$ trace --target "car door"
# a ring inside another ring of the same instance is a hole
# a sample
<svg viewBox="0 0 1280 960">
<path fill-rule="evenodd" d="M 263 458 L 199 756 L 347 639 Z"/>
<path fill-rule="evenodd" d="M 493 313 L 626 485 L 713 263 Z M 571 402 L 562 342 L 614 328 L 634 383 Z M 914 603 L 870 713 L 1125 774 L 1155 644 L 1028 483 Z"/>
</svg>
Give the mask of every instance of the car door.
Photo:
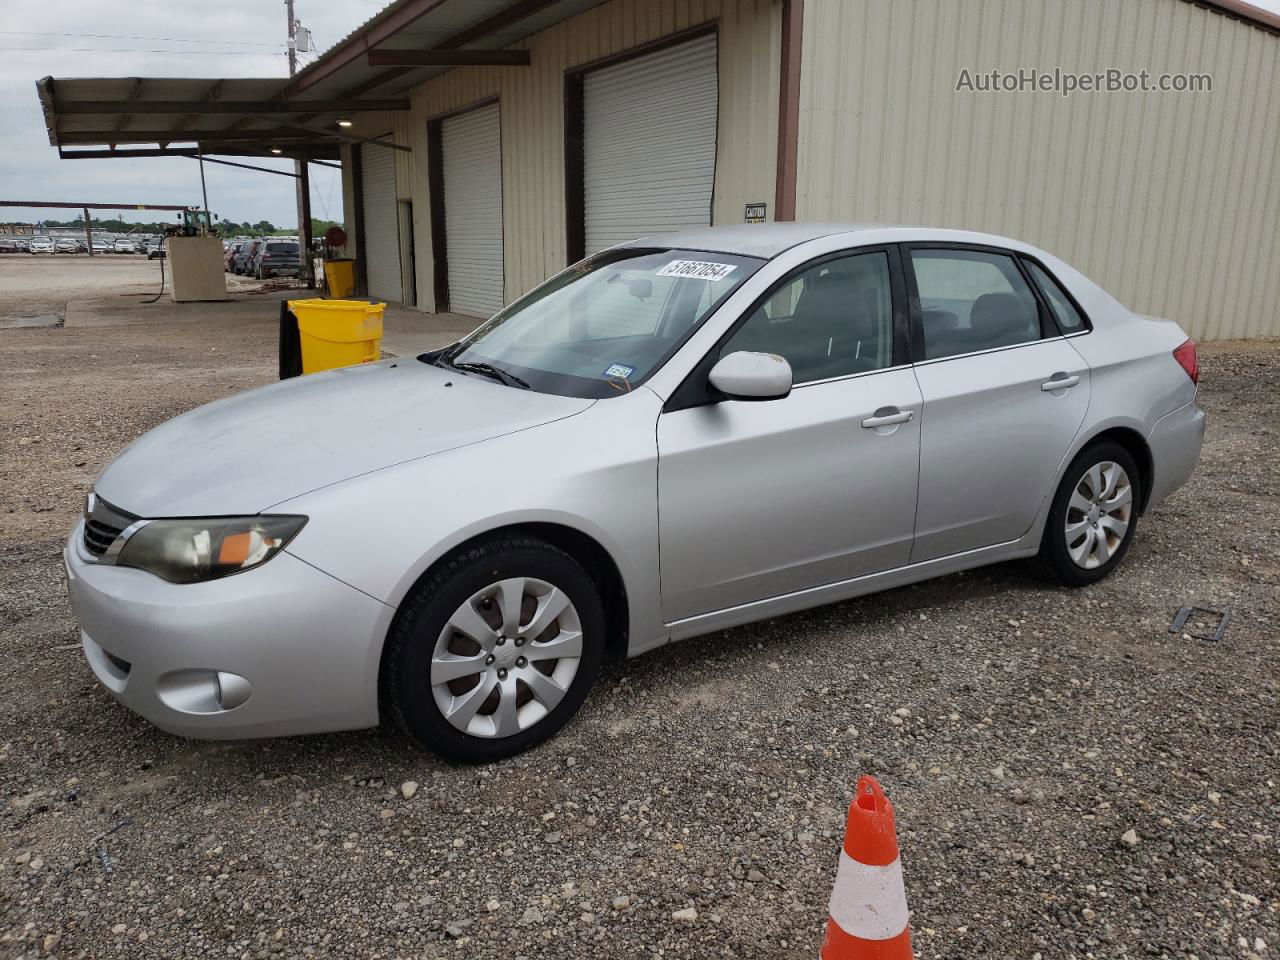
<svg viewBox="0 0 1280 960">
<path fill-rule="evenodd" d="M 658 423 L 658 485 L 663 615 L 670 622 L 898 566 L 908 562 L 913 529 L 919 449 L 920 392 L 907 360 L 905 291 L 896 247 L 847 251 L 812 261 L 787 275 L 733 327 L 670 400 Z M 792 366 L 794 388 L 787 397 L 763 402 L 718 399 L 706 388 L 706 373 L 718 358 L 739 350 L 781 354 Z"/>
<path fill-rule="evenodd" d="M 1089 367 L 1056 325 L 1015 254 L 998 249 L 924 245 L 905 248 L 903 258 L 912 299 L 914 369 L 923 399 L 919 493 L 911 563 L 915 563 L 1016 540 L 1030 529 L 1086 413 L 1090 392 Z"/>
</svg>

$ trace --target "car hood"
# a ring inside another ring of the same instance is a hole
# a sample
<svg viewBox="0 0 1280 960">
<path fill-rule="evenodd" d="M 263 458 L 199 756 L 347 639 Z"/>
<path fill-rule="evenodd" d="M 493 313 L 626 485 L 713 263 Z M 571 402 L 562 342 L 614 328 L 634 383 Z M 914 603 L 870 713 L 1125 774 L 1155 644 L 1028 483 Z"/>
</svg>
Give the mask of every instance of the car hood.
<svg viewBox="0 0 1280 960">
<path fill-rule="evenodd" d="M 99 496 L 120 508 L 146 518 L 182 516 L 255 514 L 292 497 L 365 473 L 568 417 L 587 409 L 594 401 L 532 392 L 443 369 L 410 358 L 345 368 L 291 379 L 226 398 L 176 417 L 137 439 L 106 468 L 94 486 Z"/>
</svg>

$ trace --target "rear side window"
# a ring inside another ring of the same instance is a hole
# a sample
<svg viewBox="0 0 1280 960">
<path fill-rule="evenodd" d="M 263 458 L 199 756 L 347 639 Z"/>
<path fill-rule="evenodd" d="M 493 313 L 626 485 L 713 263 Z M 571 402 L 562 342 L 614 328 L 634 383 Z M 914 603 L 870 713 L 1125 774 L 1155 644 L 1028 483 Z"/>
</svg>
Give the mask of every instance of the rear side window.
<svg viewBox="0 0 1280 960">
<path fill-rule="evenodd" d="M 1051 311 L 1061 332 L 1066 335 L 1087 329 L 1084 319 L 1060 285 L 1043 267 L 1033 261 L 1023 260 L 1025 265 L 1048 302 Z"/>
<path fill-rule="evenodd" d="M 1037 301 L 1011 256 L 983 251 L 942 249 L 915 249 L 910 253 L 920 301 L 925 360 L 1010 346 L 1040 340 L 1041 334 Z"/>
</svg>

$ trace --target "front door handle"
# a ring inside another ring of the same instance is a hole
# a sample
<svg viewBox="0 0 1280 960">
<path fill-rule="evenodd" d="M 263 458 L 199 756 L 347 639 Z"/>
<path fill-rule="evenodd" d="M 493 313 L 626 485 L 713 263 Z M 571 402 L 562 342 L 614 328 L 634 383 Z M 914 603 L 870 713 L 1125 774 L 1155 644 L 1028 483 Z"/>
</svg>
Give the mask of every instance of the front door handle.
<svg viewBox="0 0 1280 960">
<path fill-rule="evenodd" d="M 896 407 L 884 407 L 875 411 L 874 415 L 862 420 L 861 427 L 868 429 L 873 429 L 905 423 L 911 421 L 914 416 L 914 411 L 910 410 L 903 411 Z"/>
<path fill-rule="evenodd" d="M 1059 390 L 1065 390 L 1075 386 L 1081 381 L 1078 375 L 1067 375 L 1062 372 L 1054 374 L 1049 380 L 1041 384 L 1041 390 L 1047 392 L 1051 392 Z"/>
</svg>

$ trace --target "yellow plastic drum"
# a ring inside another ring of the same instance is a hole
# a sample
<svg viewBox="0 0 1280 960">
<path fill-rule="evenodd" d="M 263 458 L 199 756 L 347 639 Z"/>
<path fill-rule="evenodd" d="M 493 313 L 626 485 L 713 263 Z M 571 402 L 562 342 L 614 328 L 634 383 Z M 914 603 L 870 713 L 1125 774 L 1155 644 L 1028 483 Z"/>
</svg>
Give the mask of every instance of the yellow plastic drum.
<svg viewBox="0 0 1280 960">
<path fill-rule="evenodd" d="M 327 291 L 332 298 L 347 298 L 354 292 L 355 284 L 355 261 L 351 259 L 334 259 L 325 261 L 324 269 Z"/>
<path fill-rule="evenodd" d="M 380 344 L 383 332 L 383 315 L 385 304 L 350 300 L 306 299 L 288 301 L 289 308 L 297 319 L 299 331 L 303 373 L 307 374 L 340 367 L 380 360 Z"/>
</svg>

